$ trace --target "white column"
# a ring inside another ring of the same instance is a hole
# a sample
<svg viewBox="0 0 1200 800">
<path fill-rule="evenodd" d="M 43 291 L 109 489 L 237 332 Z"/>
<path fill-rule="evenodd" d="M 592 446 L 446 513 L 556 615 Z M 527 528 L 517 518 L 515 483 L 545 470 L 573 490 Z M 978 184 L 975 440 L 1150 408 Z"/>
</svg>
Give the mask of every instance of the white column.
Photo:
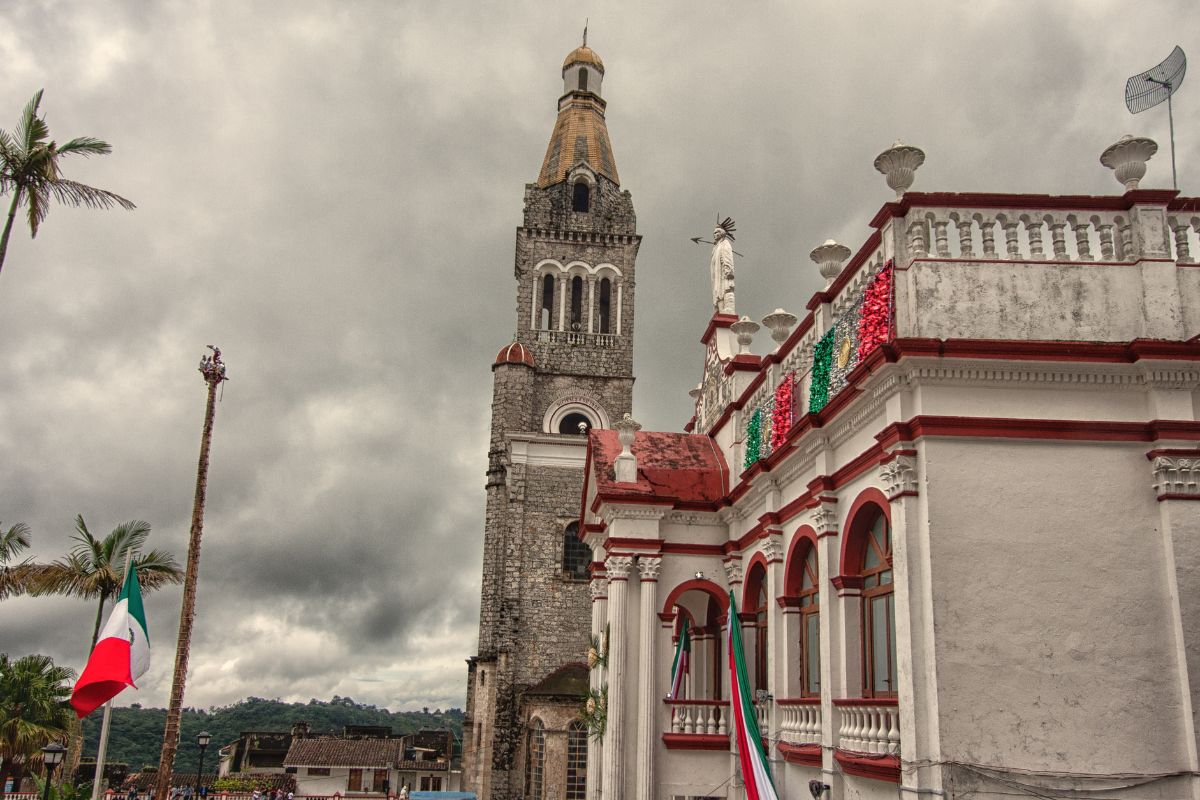
<svg viewBox="0 0 1200 800">
<path fill-rule="evenodd" d="M 662 566 L 662 558 L 641 556 L 638 561 L 638 568 L 641 580 L 640 586 L 639 631 L 639 701 L 637 725 L 638 739 L 636 770 L 636 800 L 655 800 L 654 785 L 654 762 L 656 723 L 661 705 L 657 678 L 656 651 L 656 630 L 657 582 Z"/>
<path fill-rule="evenodd" d="M 607 580 L 602 577 L 594 577 L 590 584 L 592 600 L 592 638 L 599 643 L 601 648 L 608 646 L 604 639 L 604 632 L 607 619 Z M 586 795 L 589 800 L 600 800 L 600 772 L 603 753 L 603 741 L 588 734 L 588 762 Z M 599 691 L 606 677 L 603 668 L 598 667 L 589 671 L 589 685 L 591 689 Z"/>
<path fill-rule="evenodd" d="M 624 662 L 626 629 L 625 611 L 628 576 L 632 565 L 632 558 L 627 556 L 610 556 L 606 561 L 606 571 L 609 583 L 608 609 L 610 640 L 608 648 L 608 697 L 604 747 L 601 796 L 602 800 L 623 800 L 623 720 L 625 666 Z"/>
<path fill-rule="evenodd" d="M 566 297 L 567 281 L 566 276 L 560 275 L 556 277 L 556 285 L 558 293 L 559 304 L 558 331 L 565 331 L 565 317 Z"/>
<path fill-rule="evenodd" d="M 616 280 L 616 321 L 615 332 L 618 336 L 622 334 L 622 308 L 623 280 Z"/>
<path fill-rule="evenodd" d="M 542 275 L 533 275 L 533 286 L 531 308 L 531 321 L 530 330 L 536 330 L 539 326 L 539 298 L 542 288 Z"/>
<path fill-rule="evenodd" d="M 588 333 L 594 333 L 594 318 L 595 298 L 596 276 L 588 276 L 588 308 L 587 329 Z"/>
</svg>

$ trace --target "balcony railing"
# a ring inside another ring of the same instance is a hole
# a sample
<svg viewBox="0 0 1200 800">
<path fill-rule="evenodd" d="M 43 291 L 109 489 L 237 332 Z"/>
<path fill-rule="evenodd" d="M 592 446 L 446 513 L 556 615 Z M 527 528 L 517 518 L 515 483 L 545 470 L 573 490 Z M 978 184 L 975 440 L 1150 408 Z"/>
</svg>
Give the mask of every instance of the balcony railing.
<svg viewBox="0 0 1200 800">
<path fill-rule="evenodd" d="M 667 733 L 674 734 L 709 735 L 728 736 L 728 701 L 708 700 L 667 700 L 666 703 L 670 710 L 670 716 Z"/>
<path fill-rule="evenodd" d="M 819 698 L 791 698 L 777 700 L 781 714 L 781 720 L 779 737 L 782 742 L 793 745 L 819 744 L 821 740 L 821 707 Z"/>
<path fill-rule="evenodd" d="M 900 736 L 898 707 L 896 699 L 836 699 L 832 702 L 838 710 L 839 722 L 837 747 L 842 750 L 871 754 L 895 755 L 900 753 Z"/>
<path fill-rule="evenodd" d="M 615 334 L 593 333 L 570 331 L 540 330 L 537 334 L 538 341 L 554 344 L 587 345 L 604 348 L 610 348 L 619 346 L 621 337 Z"/>
</svg>

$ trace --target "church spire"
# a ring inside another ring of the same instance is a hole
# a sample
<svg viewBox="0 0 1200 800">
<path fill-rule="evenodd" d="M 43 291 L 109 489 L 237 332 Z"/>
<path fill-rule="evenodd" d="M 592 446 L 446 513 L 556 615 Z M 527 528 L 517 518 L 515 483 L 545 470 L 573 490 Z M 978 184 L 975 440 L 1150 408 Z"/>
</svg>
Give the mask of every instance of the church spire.
<svg viewBox="0 0 1200 800">
<path fill-rule="evenodd" d="M 571 172 L 581 165 L 586 165 L 594 175 L 604 177 L 616 184 L 620 183 L 612 152 L 604 115 L 606 103 L 600 94 L 605 68 L 598 54 L 587 46 L 587 24 L 585 23 L 582 45 L 569 53 L 563 63 L 564 93 L 559 101 L 559 113 L 536 185 L 544 188 L 566 180 Z"/>
</svg>

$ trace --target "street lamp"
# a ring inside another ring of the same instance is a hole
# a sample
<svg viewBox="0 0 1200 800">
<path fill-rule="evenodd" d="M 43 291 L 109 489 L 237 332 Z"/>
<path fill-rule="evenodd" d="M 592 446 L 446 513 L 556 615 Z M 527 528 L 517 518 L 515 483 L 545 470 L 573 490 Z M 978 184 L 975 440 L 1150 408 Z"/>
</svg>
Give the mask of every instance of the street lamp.
<svg viewBox="0 0 1200 800">
<path fill-rule="evenodd" d="M 211 736 L 207 731 L 202 731 L 196 735 L 196 741 L 200 749 L 198 770 L 197 772 L 195 788 L 195 797 L 199 799 L 201 784 L 201 777 L 203 765 L 204 753 L 206 748 L 210 742 Z"/>
<path fill-rule="evenodd" d="M 67 749 L 57 742 L 53 742 L 42 748 L 43 757 L 46 773 L 43 795 L 43 800 L 49 800 L 49 793 L 52 776 L 54 769 L 63 761 Z"/>
</svg>

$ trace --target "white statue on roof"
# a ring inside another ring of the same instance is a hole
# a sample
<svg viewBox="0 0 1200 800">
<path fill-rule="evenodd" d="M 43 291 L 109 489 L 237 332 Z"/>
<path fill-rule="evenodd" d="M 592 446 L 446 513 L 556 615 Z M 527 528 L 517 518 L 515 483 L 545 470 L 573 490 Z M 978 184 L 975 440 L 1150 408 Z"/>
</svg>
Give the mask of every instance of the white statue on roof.
<svg viewBox="0 0 1200 800">
<path fill-rule="evenodd" d="M 734 305 L 734 265 L 732 245 L 735 222 L 727 216 L 723 221 L 719 222 L 714 230 L 713 246 L 710 261 L 710 276 L 712 284 L 714 311 L 719 314 L 735 314 Z"/>
</svg>

